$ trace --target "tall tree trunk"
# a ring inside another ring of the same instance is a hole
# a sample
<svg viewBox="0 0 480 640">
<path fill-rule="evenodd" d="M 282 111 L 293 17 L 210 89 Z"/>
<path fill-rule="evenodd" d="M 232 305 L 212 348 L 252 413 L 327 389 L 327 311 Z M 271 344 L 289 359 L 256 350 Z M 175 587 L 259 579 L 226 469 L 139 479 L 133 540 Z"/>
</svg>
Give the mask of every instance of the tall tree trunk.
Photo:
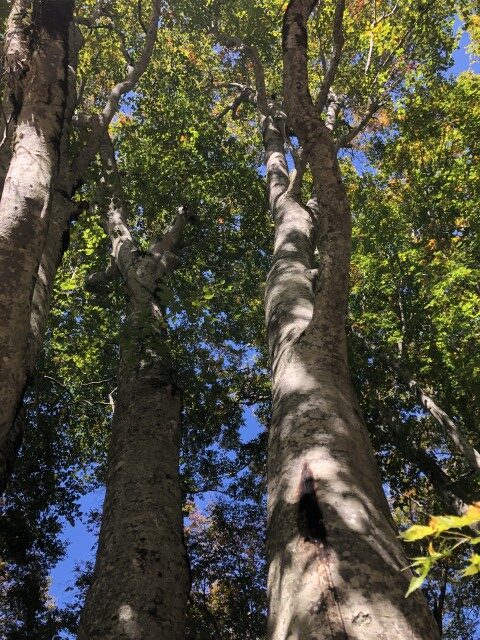
<svg viewBox="0 0 480 640">
<path fill-rule="evenodd" d="M 148 366 L 137 347 L 140 341 L 132 338 L 127 324 L 118 377 L 118 396 L 113 419 L 106 493 L 99 544 L 92 586 L 88 594 L 78 640 L 138 640 L 180 640 L 184 638 L 185 609 L 189 590 L 189 577 L 183 535 L 180 482 L 178 465 L 181 439 L 181 398 L 171 381 L 170 373 L 161 358 L 153 358 L 150 352 Z"/>
<path fill-rule="evenodd" d="M 275 222 L 275 242 L 273 262 L 266 289 L 266 318 L 272 367 L 273 413 L 269 436 L 267 545 L 269 565 L 268 590 L 269 611 L 268 640 L 347 640 L 432 640 L 438 638 L 438 629 L 421 593 L 404 599 L 410 576 L 402 570 L 409 564 L 401 547 L 383 490 L 372 448 L 350 378 L 345 327 L 351 231 L 351 219 L 333 139 L 310 98 L 306 65 L 306 20 L 316 2 L 300 0 L 290 2 L 284 21 L 284 96 L 288 119 L 299 139 L 313 175 L 316 198 L 304 207 L 290 186 L 281 136 L 271 120 L 264 126 L 269 194 Z M 319 264 L 314 264 L 315 247 L 319 254 Z"/>
<path fill-rule="evenodd" d="M 15 126 L 13 105 L 6 94 L 2 101 L 2 108 L 3 112 L 2 121 L 0 125 L 0 199 L 2 193 L 12 154 L 12 143 Z"/>
<path fill-rule="evenodd" d="M 83 38 L 77 27 L 71 23 L 69 36 L 69 63 L 66 78 L 68 87 L 61 139 L 55 142 L 55 148 L 60 157 L 58 170 L 50 199 L 50 213 L 48 217 L 48 234 L 43 243 L 43 250 L 37 272 L 32 277 L 32 293 L 29 316 L 16 314 L 17 338 L 14 343 L 18 348 L 18 363 L 6 362 L 16 374 L 9 384 L 9 401 L 4 413 L 0 412 L 0 493 L 3 492 L 23 437 L 23 426 L 22 413 L 19 409 L 26 382 L 31 374 L 45 334 L 55 276 L 69 241 L 70 222 L 78 216 L 86 203 L 74 203 L 73 197 L 89 166 L 97 154 L 103 134 L 116 111 L 122 96 L 133 88 L 148 66 L 156 39 L 160 13 L 160 0 L 151 0 L 152 10 L 143 47 L 135 64 L 127 68 L 126 76 L 113 86 L 109 94 L 102 112 L 94 117 L 88 139 L 76 157 L 71 157 L 69 145 L 71 122 L 77 105 L 76 84 L 76 70 L 79 52 L 83 44 Z M 17 0 L 10 16 L 10 33 L 6 61 L 14 71 L 24 73 L 27 56 L 27 40 L 24 36 L 24 21 L 33 0 Z M 67 0 L 51 0 L 42 11 L 58 21 L 61 16 L 58 11 L 68 4 Z M 14 103 L 20 105 L 23 83 L 17 84 Z M 0 152 L 0 187 L 4 178 L 2 173 L 2 148 Z M 27 336 L 22 354 L 19 337 Z M 2 292 L 0 283 L 0 319 L 2 310 Z M 2 251 L 0 226 L 0 274 Z M 0 382 L 3 375 L 2 364 L 0 360 Z M 9 151 L 7 146 L 4 151 L 8 158 Z M 47 224 L 45 219 L 42 230 Z M 41 7 L 42 2 L 36 0 Z M 12 126 L 7 133 L 11 133 Z"/>
<path fill-rule="evenodd" d="M 4 447 L 19 407 L 27 376 L 25 363 L 33 290 L 48 229 L 52 183 L 56 175 L 67 92 L 68 34 L 73 12 L 73 0 L 53 0 L 49 2 L 18 0 L 13 5 L 7 28 L 4 69 L 8 79 L 9 87 L 16 111 L 16 125 L 13 150 L 0 201 L 0 343 L 3 347 L 0 362 L 0 472 L 3 479 L 7 465 Z"/>
<path fill-rule="evenodd" d="M 148 253 L 142 252 L 135 243 L 127 225 L 122 193 L 112 145 L 106 140 L 101 152 L 112 197 L 105 227 L 110 237 L 114 262 L 113 274 L 121 274 L 127 291 L 127 316 L 123 331 L 118 379 L 118 396 L 113 419 L 106 493 L 99 543 L 92 585 L 88 593 L 78 635 L 78 640 L 121 640 L 182 640 L 184 636 L 185 613 L 190 584 L 188 565 L 184 543 L 179 469 L 182 401 L 173 381 L 164 319 L 155 292 L 160 279 L 170 272 L 179 261 L 172 251 L 178 246 L 187 218 L 186 210 L 181 208 L 173 225 L 161 239 L 152 243 Z M 108 273 L 92 275 L 89 280 L 90 288 L 98 288 L 112 278 L 111 268 Z"/>
</svg>

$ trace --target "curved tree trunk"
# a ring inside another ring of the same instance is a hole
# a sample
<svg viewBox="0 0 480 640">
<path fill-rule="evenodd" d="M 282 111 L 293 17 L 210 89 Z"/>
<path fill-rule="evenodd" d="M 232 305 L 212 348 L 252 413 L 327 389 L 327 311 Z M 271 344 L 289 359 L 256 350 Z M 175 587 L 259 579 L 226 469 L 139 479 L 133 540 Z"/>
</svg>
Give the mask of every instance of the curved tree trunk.
<svg viewBox="0 0 480 640">
<path fill-rule="evenodd" d="M 74 203 L 73 197 L 83 178 L 85 172 L 97 154 L 103 134 L 114 115 L 122 96 L 133 88 L 147 67 L 155 44 L 161 5 L 160 0 L 151 0 L 152 12 L 143 47 L 135 65 L 127 69 L 126 77 L 117 83 L 111 90 L 102 113 L 93 118 L 93 123 L 86 142 L 75 158 L 70 156 L 69 142 L 71 121 L 77 105 L 76 86 L 76 68 L 78 61 L 78 54 L 83 44 L 83 38 L 77 27 L 70 23 L 69 44 L 69 63 L 64 85 L 68 87 L 61 139 L 54 139 L 56 155 L 60 155 L 55 183 L 49 182 L 50 209 L 42 210 L 40 229 L 44 233 L 48 225 L 48 234 L 42 239 L 36 235 L 35 252 L 44 243 L 37 272 L 31 274 L 29 306 L 30 312 L 27 317 L 26 296 L 20 298 L 24 305 L 12 309 L 13 320 L 8 316 L 16 326 L 16 334 L 10 336 L 11 345 L 6 344 L 16 357 L 0 362 L 0 383 L 5 376 L 5 385 L 0 391 L 0 400 L 4 391 L 8 401 L 0 412 L 0 493 L 3 492 L 23 437 L 23 422 L 20 408 L 25 387 L 42 345 L 47 323 L 55 276 L 69 241 L 70 222 L 81 212 L 85 203 Z M 20 79 L 27 68 L 23 61 L 28 59 L 28 40 L 25 36 L 25 18 L 33 3 L 40 8 L 40 15 L 50 19 L 49 28 L 53 33 L 60 33 L 64 8 L 73 4 L 73 0 L 51 0 L 47 3 L 37 0 L 16 0 L 9 21 L 9 34 L 6 61 L 16 73 L 12 75 L 15 82 L 20 69 Z M 8 145 L 0 150 L 0 188 L 5 177 L 4 165 L 11 155 Z M 24 81 L 15 84 L 15 104 L 20 108 Z M 0 275 L 2 267 L 2 236 L 0 223 Z M 2 282 L 0 282 L 0 318 L 2 311 Z M 43 24 L 36 13 L 35 25 Z M 9 127 L 7 134 L 11 134 L 14 127 Z"/>
<path fill-rule="evenodd" d="M 276 228 L 273 264 L 266 288 L 266 318 L 272 367 L 273 415 L 269 436 L 267 549 L 269 564 L 268 589 L 268 640 L 437 640 L 439 631 L 420 592 L 404 599 L 411 574 L 401 570 L 408 566 L 384 494 L 374 455 L 349 375 L 345 326 L 350 251 L 351 219 L 332 135 L 319 116 L 308 91 L 306 21 L 316 2 L 309 0 L 291 0 L 285 16 L 283 36 L 284 62 L 284 98 L 289 124 L 298 136 L 313 176 L 316 198 L 305 208 L 289 183 L 282 139 L 272 120 L 264 127 L 269 195 Z M 318 265 L 313 258 L 318 248 Z"/>
<path fill-rule="evenodd" d="M 47 235 L 52 184 L 56 175 L 67 91 L 68 36 L 73 10 L 73 0 L 53 0 L 49 2 L 18 0 L 13 5 L 6 32 L 5 68 L 16 112 L 15 117 L 16 124 L 13 150 L 0 201 L 0 343 L 2 347 L 0 362 L 0 469 L 3 481 L 9 461 L 5 459 L 4 445 L 19 407 L 27 376 L 25 362 L 31 310 L 31 301 L 39 264 Z"/>
</svg>

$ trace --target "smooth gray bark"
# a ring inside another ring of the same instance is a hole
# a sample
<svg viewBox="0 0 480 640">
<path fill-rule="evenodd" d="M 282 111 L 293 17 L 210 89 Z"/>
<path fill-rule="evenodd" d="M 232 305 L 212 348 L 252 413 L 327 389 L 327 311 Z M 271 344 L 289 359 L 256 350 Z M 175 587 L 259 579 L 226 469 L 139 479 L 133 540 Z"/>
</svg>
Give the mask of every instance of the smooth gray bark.
<svg viewBox="0 0 480 640">
<path fill-rule="evenodd" d="M 78 53 L 83 43 L 81 35 L 77 27 L 70 25 L 69 66 L 65 78 L 68 88 L 61 136 L 57 142 L 59 161 L 54 183 L 50 183 L 50 207 L 45 211 L 42 229 L 48 228 L 36 274 L 32 274 L 30 312 L 22 315 L 15 313 L 15 323 L 18 329 L 13 339 L 18 350 L 17 361 L 8 361 L 10 375 L 14 383 L 4 387 L 5 394 L 10 393 L 9 403 L 5 408 L 4 414 L 0 413 L 0 493 L 3 491 L 23 436 L 23 421 L 19 409 L 26 383 L 33 370 L 38 353 L 41 349 L 46 328 L 55 277 L 63 255 L 68 245 L 70 224 L 84 208 L 85 203 L 74 202 L 75 193 L 86 171 L 98 152 L 103 134 L 114 115 L 122 96 L 133 88 L 146 69 L 152 54 L 157 35 L 160 11 L 160 0 L 152 0 L 151 15 L 143 48 L 136 63 L 128 66 L 126 76 L 111 89 L 102 112 L 93 119 L 93 124 L 85 144 L 76 157 L 70 156 L 69 141 L 72 118 L 77 107 L 76 84 L 76 67 Z M 14 68 L 22 69 L 24 64 L 18 64 L 26 57 L 25 42 L 18 24 L 22 25 L 22 16 L 31 4 L 31 0 L 23 0 L 15 4 L 11 17 L 13 37 L 9 38 L 9 55 L 7 59 Z M 67 0 L 55 0 L 49 6 L 54 13 Z M 0 361 L 0 375 L 3 375 L 2 365 Z M 0 282 L 0 312 L 1 308 L 1 286 Z M 8 407 L 16 407 L 14 412 Z"/>
<path fill-rule="evenodd" d="M 90 288 L 99 288 L 117 274 L 121 274 L 126 290 L 126 319 L 122 334 L 117 397 L 113 419 L 106 492 L 99 543 L 92 585 L 88 593 L 78 635 L 78 640 L 138 640 L 180 640 L 184 638 L 185 613 L 190 581 L 184 541 L 179 467 L 182 404 L 180 394 L 173 381 L 166 331 L 161 308 L 155 293 L 160 281 L 177 265 L 178 259 L 174 253 L 187 220 L 187 211 L 181 208 L 173 225 L 162 238 L 152 243 L 148 253 L 142 252 L 134 241 L 127 225 L 123 199 L 112 146 L 106 142 L 101 149 L 110 188 L 113 194 L 105 226 L 112 245 L 112 264 L 106 273 L 93 275 L 89 280 Z"/>
<path fill-rule="evenodd" d="M 0 342 L 2 349 L 0 360 L 0 482 L 3 483 L 11 461 L 9 457 L 11 436 L 10 431 L 20 405 L 27 378 L 25 362 L 31 310 L 31 303 L 37 272 L 48 230 L 50 204 L 53 180 L 56 176 L 60 142 L 67 95 L 68 32 L 73 10 L 73 0 L 52 0 L 49 4 L 19 0 L 13 4 L 7 27 L 4 69 L 7 75 L 10 93 L 17 112 L 15 116 L 16 125 L 12 153 L 0 200 Z"/>
<path fill-rule="evenodd" d="M 337 159 L 337 147 L 308 92 L 306 20 L 317 2 L 293 0 L 286 10 L 283 35 L 284 65 L 284 99 L 289 122 L 299 139 L 313 175 L 316 197 L 307 208 L 291 193 L 281 134 L 271 119 L 264 124 L 269 196 L 275 223 L 275 244 L 273 262 L 266 289 L 266 318 L 272 367 L 273 413 L 269 437 L 268 480 L 268 640 L 343 640 L 437 640 L 439 631 L 422 595 L 417 592 L 405 600 L 410 575 L 403 570 L 409 564 L 402 550 L 383 490 L 373 451 L 350 378 L 345 327 L 351 232 L 351 217 Z M 341 20 L 335 15 L 334 49 L 341 48 Z M 328 96 L 328 83 L 321 88 L 321 95 Z M 314 258 L 315 247 L 319 253 L 318 265 Z M 337 2 L 337 10 L 341 13 L 343 3 Z"/>
</svg>

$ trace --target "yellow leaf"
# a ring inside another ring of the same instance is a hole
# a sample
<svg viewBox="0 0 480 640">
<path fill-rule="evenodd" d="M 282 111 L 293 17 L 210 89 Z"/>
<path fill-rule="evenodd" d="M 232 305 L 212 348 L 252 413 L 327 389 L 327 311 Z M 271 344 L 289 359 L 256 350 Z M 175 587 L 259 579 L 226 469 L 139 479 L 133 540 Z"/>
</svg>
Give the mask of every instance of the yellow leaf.
<svg viewBox="0 0 480 640">
<path fill-rule="evenodd" d="M 436 531 L 430 526 L 414 525 L 408 529 L 400 534 L 400 537 L 404 539 L 407 542 L 412 542 L 426 537 L 427 536 L 431 535 Z"/>
<path fill-rule="evenodd" d="M 461 516 L 438 516 L 432 517 L 428 525 L 437 533 L 454 528 L 460 528 L 480 522 L 480 507 L 475 504 L 469 506 L 466 512 Z"/>
</svg>

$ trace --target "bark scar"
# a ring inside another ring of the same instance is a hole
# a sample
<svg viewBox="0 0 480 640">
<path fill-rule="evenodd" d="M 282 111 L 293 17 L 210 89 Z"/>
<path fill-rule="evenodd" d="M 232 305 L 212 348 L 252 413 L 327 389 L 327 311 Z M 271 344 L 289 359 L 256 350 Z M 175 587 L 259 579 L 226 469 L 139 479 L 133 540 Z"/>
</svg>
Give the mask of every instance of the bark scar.
<svg viewBox="0 0 480 640">
<path fill-rule="evenodd" d="M 300 482 L 297 519 L 297 527 L 305 542 L 311 542 L 318 546 L 317 559 L 321 594 L 320 599 L 309 611 L 311 615 L 325 616 L 329 626 L 331 640 L 349 640 L 345 627 L 340 600 L 330 572 L 327 534 L 323 512 L 315 490 L 315 483 L 313 474 L 308 464 L 304 463 Z"/>
<path fill-rule="evenodd" d="M 306 542 L 310 542 L 327 544 L 327 533 L 324 521 L 324 517 L 315 489 L 314 478 L 311 470 L 308 464 L 304 463 L 302 471 L 299 493 L 297 520 L 297 525 L 299 532 Z"/>
</svg>

